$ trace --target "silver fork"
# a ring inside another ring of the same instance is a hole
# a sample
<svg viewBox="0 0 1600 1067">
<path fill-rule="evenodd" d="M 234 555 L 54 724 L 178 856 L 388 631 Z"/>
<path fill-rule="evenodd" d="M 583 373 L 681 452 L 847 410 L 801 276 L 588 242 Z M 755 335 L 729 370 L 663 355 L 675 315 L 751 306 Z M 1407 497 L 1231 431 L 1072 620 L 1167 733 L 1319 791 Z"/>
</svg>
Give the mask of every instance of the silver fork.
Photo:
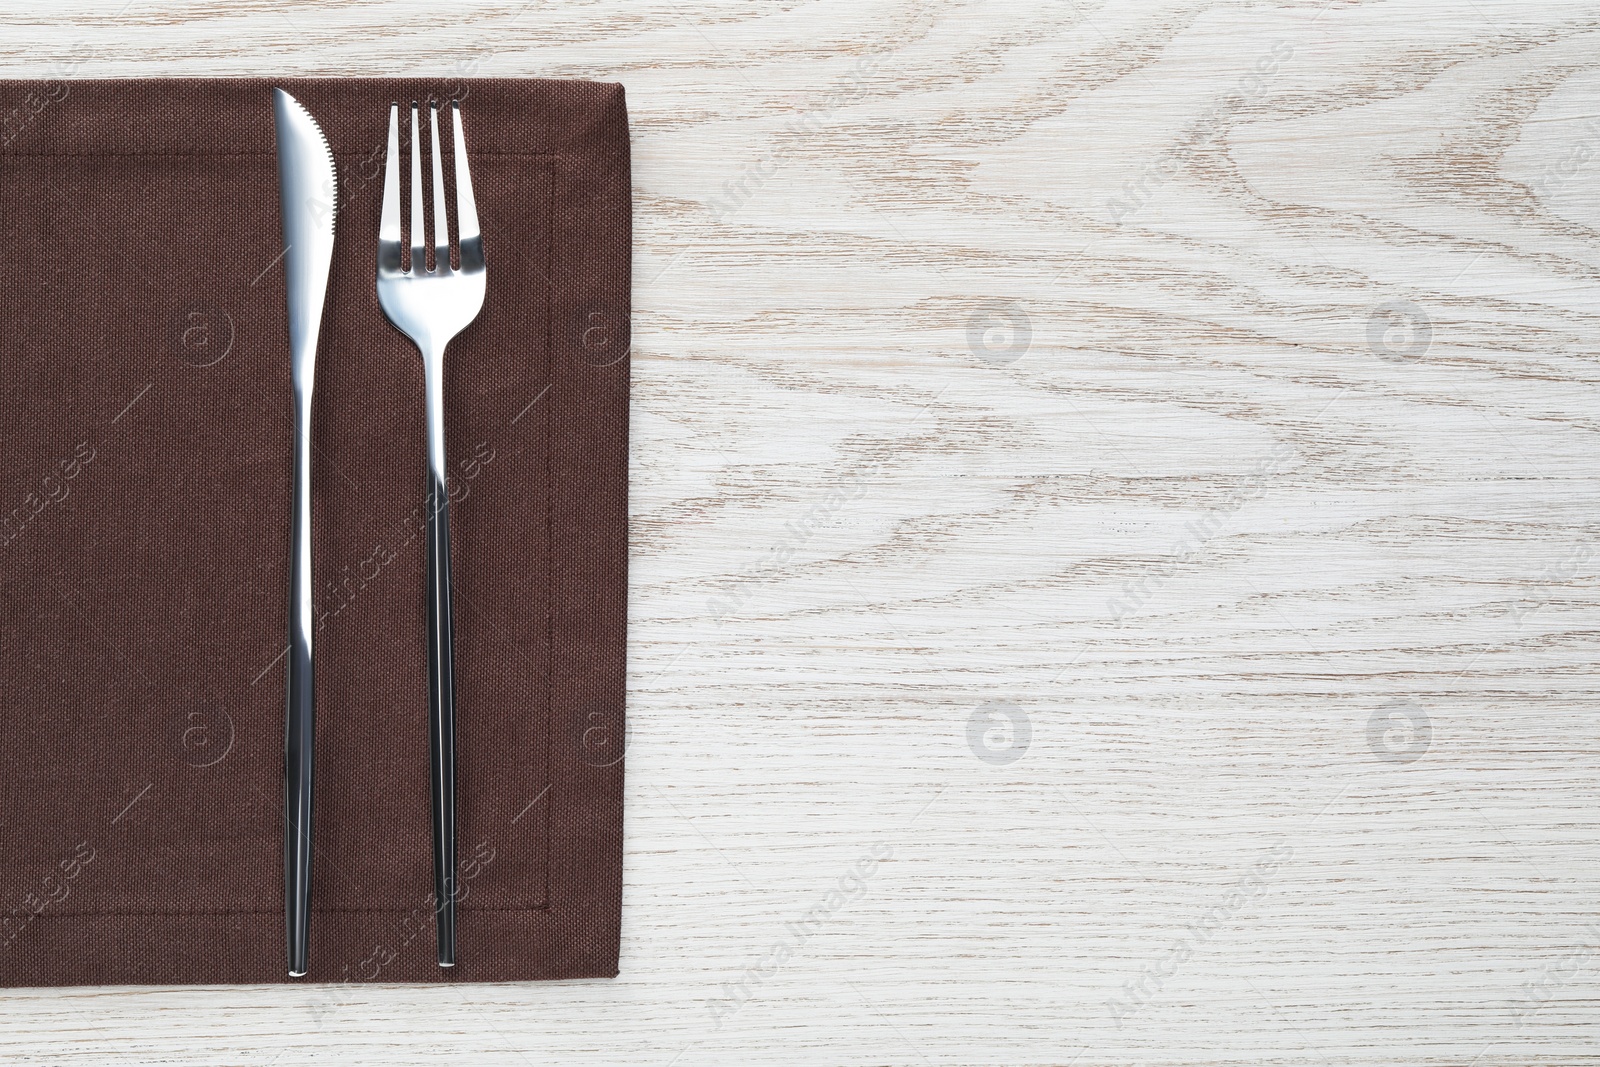
<svg viewBox="0 0 1600 1067">
<path fill-rule="evenodd" d="M 410 270 L 403 270 L 398 103 L 391 106 L 385 186 L 378 245 L 377 296 L 387 318 L 419 347 L 424 367 L 428 459 L 427 538 L 430 741 L 436 925 L 439 965 L 446 968 L 455 964 L 457 879 L 456 872 L 453 652 L 447 476 L 443 400 L 443 366 L 446 347 L 481 312 L 486 290 L 486 268 L 466 153 L 459 103 L 452 101 L 459 268 L 452 267 L 440 144 L 438 104 L 431 105 L 434 270 L 426 268 L 422 168 L 417 102 L 411 106 L 410 213 Z"/>
</svg>

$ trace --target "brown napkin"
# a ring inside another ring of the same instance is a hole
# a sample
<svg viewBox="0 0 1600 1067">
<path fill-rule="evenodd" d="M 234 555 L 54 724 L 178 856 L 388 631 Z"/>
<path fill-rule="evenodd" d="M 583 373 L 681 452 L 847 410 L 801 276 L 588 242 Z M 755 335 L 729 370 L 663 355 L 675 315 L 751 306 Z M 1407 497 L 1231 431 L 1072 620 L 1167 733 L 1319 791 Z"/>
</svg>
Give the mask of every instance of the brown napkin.
<svg viewBox="0 0 1600 1067">
<path fill-rule="evenodd" d="M 324 126 L 340 169 L 337 245 L 317 368 L 313 439 L 314 546 L 318 592 L 315 847 L 310 981 L 490 981 L 615 975 L 620 916 L 630 244 L 629 140 L 621 86 L 534 80 L 183 80 L 1 83 L 0 214 L 5 222 L 0 274 L 0 674 L 9 700 L 0 722 L 0 985 L 285 981 L 282 846 L 287 565 L 292 443 L 290 380 L 271 86 L 290 90 Z M 389 103 L 461 98 L 489 269 L 485 310 L 451 347 L 445 366 L 455 588 L 461 882 L 458 967 L 441 971 L 434 962 L 425 654 L 423 383 L 419 355 L 378 309 L 373 280 Z"/>
</svg>

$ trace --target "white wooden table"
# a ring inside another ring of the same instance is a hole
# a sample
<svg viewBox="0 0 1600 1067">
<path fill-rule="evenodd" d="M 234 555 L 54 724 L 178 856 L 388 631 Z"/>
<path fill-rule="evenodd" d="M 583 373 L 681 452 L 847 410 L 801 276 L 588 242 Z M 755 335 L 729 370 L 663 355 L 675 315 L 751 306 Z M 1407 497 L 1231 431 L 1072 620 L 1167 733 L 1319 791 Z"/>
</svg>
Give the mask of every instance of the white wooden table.
<svg viewBox="0 0 1600 1067">
<path fill-rule="evenodd" d="M 625 83 L 633 122 L 636 211 L 630 747 L 622 977 L 609 981 L 448 988 L 370 987 L 334 1007 L 312 987 L 33 990 L 0 993 L 0 1062 L 117 1064 L 1386 1064 L 1600 1063 L 1600 829 L 1595 661 L 1600 593 L 1600 9 L 1556 0 L 958 2 L 954 0 L 313 2 L 7 0 L 0 16 L 0 74 L 411 74 L 582 76 Z"/>
</svg>

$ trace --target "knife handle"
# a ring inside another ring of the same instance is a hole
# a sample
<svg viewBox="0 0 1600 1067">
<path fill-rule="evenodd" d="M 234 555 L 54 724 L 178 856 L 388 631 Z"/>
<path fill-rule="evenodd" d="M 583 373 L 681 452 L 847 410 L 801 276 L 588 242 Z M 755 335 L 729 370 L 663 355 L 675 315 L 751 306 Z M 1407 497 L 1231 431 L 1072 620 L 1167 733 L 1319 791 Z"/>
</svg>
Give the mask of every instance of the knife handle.
<svg viewBox="0 0 1600 1067">
<path fill-rule="evenodd" d="M 425 359 L 427 423 L 429 451 L 427 507 L 427 567 L 428 601 L 427 628 L 429 665 L 430 743 L 436 927 L 439 967 L 453 967 L 456 954 L 456 908 L 458 895 L 455 800 L 456 761 L 453 671 L 453 627 L 447 470 L 444 459 L 442 351 L 435 358 Z"/>
<path fill-rule="evenodd" d="M 295 469 L 291 526 L 291 567 L 285 749 L 285 791 L 284 854 L 286 935 L 288 971 L 292 977 L 304 976 L 308 969 L 312 834 L 314 703 L 311 523 L 310 422 L 310 395 L 307 389 L 304 396 L 296 395 L 295 436 Z"/>
</svg>

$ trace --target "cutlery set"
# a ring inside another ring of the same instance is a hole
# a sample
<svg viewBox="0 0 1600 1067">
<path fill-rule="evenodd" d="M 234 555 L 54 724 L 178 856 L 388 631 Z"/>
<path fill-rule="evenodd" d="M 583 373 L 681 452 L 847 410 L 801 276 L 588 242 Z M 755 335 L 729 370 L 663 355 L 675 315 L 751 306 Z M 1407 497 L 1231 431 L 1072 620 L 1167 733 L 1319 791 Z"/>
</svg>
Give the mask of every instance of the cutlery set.
<svg viewBox="0 0 1600 1067">
<path fill-rule="evenodd" d="M 480 315 L 486 291 L 486 268 L 458 101 L 451 103 L 456 232 L 452 243 L 441 149 L 439 106 L 430 104 L 433 268 L 429 269 L 419 105 L 410 105 L 409 250 L 401 220 L 400 104 L 391 104 L 381 220 L 377 240 L 376 293 L 385 317 L 418 348 L 423 364 L 427 441 L 427 624 L 430 774 L 434 867 L 434 909 L 439 967 L 456 963 L 456 873 L 454 688 L 449 523 L 443 401 L 443 363 L 447 345 Z M 291 530 L 285 774 L 284 872 L 288 974 L 303 977 L 308 970 L 312 837 L 314 685 L 310 471 L 310 424 L 316 350 L 334 249 L 337 174 L 329 145 L 317 121 L 288 92 L 274 90 L 294 406 L 295 456 Z"/>
</svg>

